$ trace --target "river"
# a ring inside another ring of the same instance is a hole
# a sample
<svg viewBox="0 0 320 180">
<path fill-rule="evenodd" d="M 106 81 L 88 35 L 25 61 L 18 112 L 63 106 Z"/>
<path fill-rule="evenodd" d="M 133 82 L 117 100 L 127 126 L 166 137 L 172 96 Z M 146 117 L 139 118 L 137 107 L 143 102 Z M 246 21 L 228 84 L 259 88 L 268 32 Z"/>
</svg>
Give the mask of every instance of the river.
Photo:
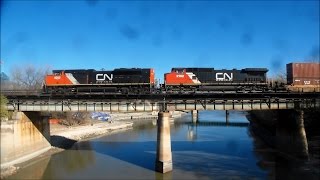
<svg viewBox="0 0 320 180">
<path fill-rule="evenodd" d="M 199 124 L 193 126 L 190 113 L 175 121 L 171 126 L 171 131 L 173 166 L 173 171 L 165 174 L 158 173 L 154 171 L 155 165 L 157 130 L 155 125 L 150 121 L 146 122 L 145 120 L 135 124 L 133 129 L 124 132 L 101 137 L 80 142 L 74 145 L 73 148 L 53 155 L 49 157 L 39 159 L 19 170 L 17 174 L 7 178 L 10 179 L 126 179 L 278 179 L 278 175 L 286 174 L 293 170 L 291 167 L 286 166 L 289 161 L 277 158 L 278 156 L 275 151 L 264 144 L 259 138 L 255 137 L 250 129 L 249 122 L 246 117 L 247 113 L 238 111 L 230 111 L 229 124 L 226 124 L 225 111 L 203 111 L 199 113 Z M 293 167 L 300 169 L 295 177 L 299 178 L 299 175 L 313 179 L 318 175 L 314 173 L 313 167 L 304 164 Z"/>
</svg>

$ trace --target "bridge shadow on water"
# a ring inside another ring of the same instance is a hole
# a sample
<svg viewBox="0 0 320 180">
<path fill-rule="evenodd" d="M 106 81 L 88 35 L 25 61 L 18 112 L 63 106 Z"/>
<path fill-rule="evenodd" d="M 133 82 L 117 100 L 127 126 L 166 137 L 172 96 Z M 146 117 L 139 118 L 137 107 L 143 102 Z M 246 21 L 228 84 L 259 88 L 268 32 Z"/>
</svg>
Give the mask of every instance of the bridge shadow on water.
<svg viewBox="0 0 320 180">
<path fill-rule="evenodd" d="M 51 135 L 50 138 L 50 142 L 51 146 L 63 149 L 70 149 L 77 141 L 61 136 L 53 135 Z"/>
</svg>

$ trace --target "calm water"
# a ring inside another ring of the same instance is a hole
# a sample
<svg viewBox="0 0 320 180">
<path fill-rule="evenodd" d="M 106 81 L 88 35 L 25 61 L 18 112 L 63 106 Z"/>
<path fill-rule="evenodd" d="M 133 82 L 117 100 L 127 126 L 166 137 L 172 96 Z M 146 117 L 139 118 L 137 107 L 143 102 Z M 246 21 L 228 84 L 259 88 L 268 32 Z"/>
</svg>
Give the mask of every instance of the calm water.
<svg viewBox="0 0 320 180">
<path fill-rule="evenodd" d="M 156 150 L 156 127 L 151 122 L 135 125 L 134 129 L 121 133 L 102 137 L 78 143 L 71 149 L 37 161 L 20 170 L 16 175 L 10 177 L 10 179 L 33 179 L 37 178 L 50 179 L 278 179 L 276 174 L 287 174 L 295 168 L 307 167 L 307 170 L 300 170 L 312 177 L 312 167 L 304 165 L 299 165 L 292 168 L 287 166 L 288 160 L 277 159 L 276 153 L 252 135 L 246 116 L 246 112 L 230 112 L 229 123 L 240 122 L 241 126 L 223 125 L 226 120 L 224 111 L 205 111 L 199 113 L 199 121 L 204 123 L 196 126 L 188 123 L 191 122 L 191 115 L 189 114 L 172 124 L 171 128 L 173 167 L 173 171 L 164 175 L 154 171 Z M 207 122 L 218 122 L 216 123 L 205 123 Z"/>
</svg>

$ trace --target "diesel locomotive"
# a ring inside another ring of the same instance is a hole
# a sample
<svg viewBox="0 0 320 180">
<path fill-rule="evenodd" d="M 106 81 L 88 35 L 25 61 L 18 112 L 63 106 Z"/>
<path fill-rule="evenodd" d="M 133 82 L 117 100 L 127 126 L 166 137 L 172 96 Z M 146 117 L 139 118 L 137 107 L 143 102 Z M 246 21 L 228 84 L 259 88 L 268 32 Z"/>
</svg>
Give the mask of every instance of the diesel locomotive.
<svg viewBox="0 0 320 180">
<path fill-rule="evenodd" d="M 267 80 L 268 68 L 258 68 L 230 69 L 198 68 L 187 67 L 185 68 L 172 68 L 170 73 L 164 73 L 164 83 L 158 86 L 155 80 L 155 73 L 153 68 L 120 68 L 108 71 L 103 70 L 85 69 L 63 70 L 53 70 L 53 74 L 46 75 L 43 88 L 43 93 L 56 94 L 106 94 L 110 93 L 131 94 L 149 94 L 165 92 L 166 93 L 197 92 L 222 92 L 229 91 L 233 92 L 270 91 L 320 91 L 320 63 L 291 63 L 287 65 L 287 84 L 272 83 Z"/>
<path fill-rule="evenodd" d="M 235 69 L 229 70 L 224 69 L 220 70 L 212 68 L 172 68 L 171 72 L 164 75 L 164 79 L 165 81 L 164 85 L 167 91 L 190 91 L 188 90 L 197 91 L 249 91 L 256 90 L 263 91 L 267 90 L 268 86 L 266 73 L 269 71 L 265 68 L 247 68 L 239 70 Z"/>
<path fill-rule="evenodd" d="M 44 93 L 57 94 L 65 94 L 98 93 L 104 94 L 109 93 L 120 93 L 124 94 L 131 93 L 146 93 L 144 94 L 150 93 L 154 90 L 155 86 L 155 76 L 153 68 L 120 68 L 109 71 L 103 70 L 99 71 L 92 69 L 59 70 L 53 70 L 53 74 L 46 75 L 43 88 Z"/>
</svg>

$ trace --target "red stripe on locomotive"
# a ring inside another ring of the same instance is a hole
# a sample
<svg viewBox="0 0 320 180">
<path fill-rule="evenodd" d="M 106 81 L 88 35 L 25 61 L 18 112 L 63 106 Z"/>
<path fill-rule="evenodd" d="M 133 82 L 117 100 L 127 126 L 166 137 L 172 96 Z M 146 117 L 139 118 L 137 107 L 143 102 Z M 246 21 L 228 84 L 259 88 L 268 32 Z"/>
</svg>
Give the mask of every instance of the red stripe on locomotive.
<svg viewBox="0 0 320 180">
<path fill-rule="evenodd" d="M 192 79 L 187 75 L 189 74 L 187 74 L 185 69 L 182 69 L 184 70 L 180 72 L 172 70 L 172 72 L 170 73 L 166 73 L 164 77 L 166 85 L 170 85 L 185 84 L 195 84 Z"/>
<path fill-rule="evenodd" d="M 45 82 L 46 86 L 50 86 L 63 85 L 71 85 L 73 84 L 71 80 L 68 78 L 64 72 L 59 73 L 54 74 L 46 75 L 45 80 Z"/>
<path fill-rule="evenodd" d="M 153 84 L 155 83 L 155 76 L 154 69 L 151 68 L 150 71 L 150 83 Z"/>
</svg>

